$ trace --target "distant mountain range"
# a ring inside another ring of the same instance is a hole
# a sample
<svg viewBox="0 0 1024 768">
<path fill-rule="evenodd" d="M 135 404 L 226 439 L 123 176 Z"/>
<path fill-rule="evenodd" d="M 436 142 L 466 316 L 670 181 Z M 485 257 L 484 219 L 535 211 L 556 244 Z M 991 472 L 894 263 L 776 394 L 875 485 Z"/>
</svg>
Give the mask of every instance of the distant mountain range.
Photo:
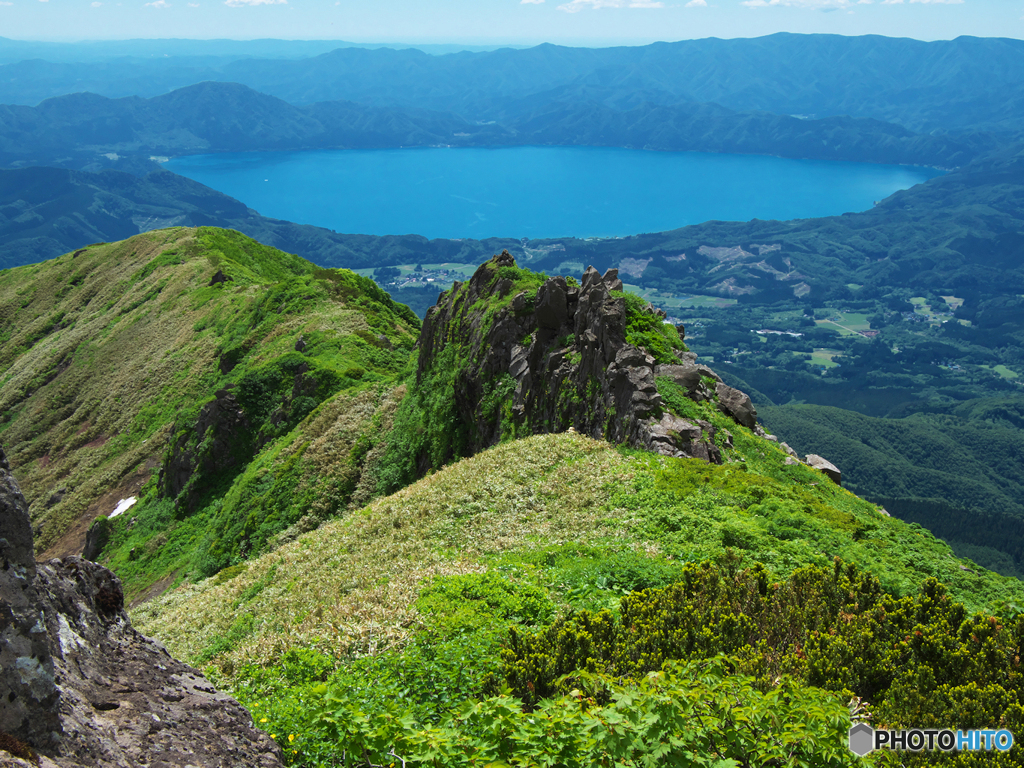
<svg viewBox="0 0 1024 768">
<path fill-rule="evenodd" d="M 469 121 L 454 113 L 414 108 L 403 109 L 338 101 L 296 106 L 238 84 L 206 82 L 147 99 L 136 97 L 111 99 L 93 94 L 77 94 L 48 99 L 37 107 L 11 105 L 0 107 L 0 166 L 48 165 L 90 170 L 119 168 L 135 172 L 155 169 L 154 157 L 216 152 L 429 146 L 576 145 L 779 155 L 788 157 L 956 167 L 994 146 L 993 136 L 984 133 L 959 139 L 917 134 L 893 124 L 865 118 L 836 117 L 812 120 L 759 112 L 739 113 L 715 104 L 680 104 L 665 107 L 647 103 L 622 111 L 597 102 L 557 102 L 527 108 L 502 123 Z"/>
<path fill-rule="evenodd" d="M 121 43 L 126 58 L 96 61 L 93 47 L 19 49 L 14 41 L 0 41 L 0 73 L 0 103 L 31 105 L 51 97 L 87 91 L 110 97 L 133 95 L 150 97 L 205 80 L 240 83 L 296 105 L 342 100 L 380 107 L 456 112 L 466 120 L 512 122 L 551 103 L 597 103 L 624 112 L 649 104 L 657 106 L 714 103 L 739 112 L 761 111 L 818 118 L 845 115 L 887 121 L 917 132 L 986 130 L 1016 132 L 1024 113 L 1024 40 L 966 38 L 931 42 L 871 36 L 777 34 L 755 39 L 708 39 L 600 49 L 570 48 L 547 44 L 523 50 L 505 49 L 434 56 L 420 50 L 368 49 L 337 42 L 335 50 L 323 52 L 323 43 L 264 41 L 199 45 L 194 41 L 146 41 L 147 48 Z M 144 52 L 163 51 L 167 57 L 144 57 Z"/>
<path fill-rule="evenodd" d="M 33 60 L 44 62 L 79 64 L 85 62 L 96 63 L 119 59 L 122 67 L 129 56 L 137 61 L 176 59 L 175 65 L 207 66 L 215 62 L 220 64 L 244 58 L 291 59 L 320 55 L 343 47 L 364 48 L 415 49 L 435 55 L 466 51 L 478 52 L 495 50 L 502 47 L 523 48 L 528 46 L 436 44 L 361 43 L 338 40 L 291 40 L 269 39 L 244 40 L 224 39 L 155 39 L 97 40 L 77 42 L 49 42 L 17 40 L 0 37 L 0 65 Z"/>
</svg>

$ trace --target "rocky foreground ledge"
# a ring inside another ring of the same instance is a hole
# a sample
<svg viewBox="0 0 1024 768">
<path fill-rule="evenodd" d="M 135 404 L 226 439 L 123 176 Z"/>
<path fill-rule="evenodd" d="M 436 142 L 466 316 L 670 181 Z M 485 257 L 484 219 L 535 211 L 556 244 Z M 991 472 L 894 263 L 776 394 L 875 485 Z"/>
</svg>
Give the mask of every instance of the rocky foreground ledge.
<svg viewBox="0 0 1024 768">
<path fill-rule="evenodd" d="M 0 676 L 0 766 L 167 768 L 275 768 L 283 765 L 279 747 L 268 735 L 256 729 L 248 712 L 232 698 L 217 691 L 199 671 L 171 657 L 163 645 L 136 632 L 124 610 L 121 583 L 109 569 L 75 556 L 36 565 L 27 506 L 0 448 Z"/>
</svg>

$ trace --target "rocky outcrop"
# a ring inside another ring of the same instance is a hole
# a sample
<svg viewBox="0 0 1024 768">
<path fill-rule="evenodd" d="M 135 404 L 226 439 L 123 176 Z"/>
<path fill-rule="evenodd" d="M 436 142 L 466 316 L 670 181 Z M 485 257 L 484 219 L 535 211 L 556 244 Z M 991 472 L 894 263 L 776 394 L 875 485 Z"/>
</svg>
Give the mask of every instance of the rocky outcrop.
<svg viewBox="0 0 1024 768">
<path fill-rule="evenodd" d="M 33 539 L 26 502 L 11 474 L 5 454 L 0 448 L 0 558 L 3 567 L 0 573 L 0 700 L 0 732 L 42 749 L 53 748 L 59 740 L 62 725 L 57 713 L 58 697 L 48 639 L 36 589 L 36 568 L 33 551 Z"/>
<path fill-rule="evenodd" d="M 170 447 L 160 474 L 159 485 L 162 495 L 175 500 L 179 509 L 185 512 L 193 511 L 197 502 L 216 484 L 232 477 L 242 470 L 254 453 L 252 428 L 232 389 L 233 384 L 216 392 L 214 399 L 203 406 L 196 421 L 191 427 L 178 432 Z"/>
<path fill-rule="evenodd" d="M 516 292 L 515 259 L 506 251 L 480 267 L 466 285 L 457 283 L 429 310 L 421 332 L 418 374 L 420 383 L 437 374 L 435 367 L 454 364 L 444 350 L 453 343 L 458 349 L 458 372 L 454 386 L 457 415 L 470 453 L 496 443 L 509 434 L 556 432 L 572 428 L 581 433 L 670 455 L 721 462 L 721 446 L 732 444 L 729 433 L 717 436 L 711 422 L 683 418 L 668 412 L 655 378 L 671 378 L 694 402 L 710 401 L 741 425 L 754 428 L 757 414 L 747 395 L 725 385 L 713 371 L 696 363 L 696 355 L 679 349 L 674 363 L 658 362 L 646 349 L 627 343 L 627 309 L 616 269 L 602 275 L 590 267 L 576 286 L 562 277 L 552 277 L 533 290 Z M 648 306 L 647 310 L 659 323 L 665 315 Z"/>
<path fill-rule="evenodd" d="M 842 478 L 841 471 L 833 464 L 819 455 L 809 453 L 806 457 L 805 463 L 809 466 L 820 471 L 838 485 L 842 485 Z"/>
<path fill-rule="evenodd" d="M 256 729 L 248 712 L 231 698 L 215 690 L 199 671 L 171 657 L 161 645 L 135 631 L 124 611 L 121 583 L 111 571 L 76 556 L 35 565 L 27 509 L 0 450 L 0 546 L 2 550 L 0 644 L 0 764 L 33 764 L 63 768 L 159 766 L 163 768 L 234 768 L 238 766 L 276 768 L 283 765 L 279 748 L 266 734 Z"/>
<path fill-rule="evenodd" d="M 323 376 L 306 360 L 286 367 L 268 366 L 269 372 L 258 372 L 248 390 L 244 377 L 241 384 L 229 383 L 215 393 L 214 398 L 202 406 L 197 416 L 175 426 L 175 435 L 164 458 L 158 485 L 161 495 L 173 499 L 179 514 L 186 515 L 195 511 L 214 493 L 224 490 L 262 448 L 290 429 L 337 389 L 334 383 L 325 384 Z M 367 333 L 378 346 L 391 345 L 382 334 L 383 342 Z M 301 336 L 296 343 L 296 350 L 301 352 L 307 346 Z M 221 360 L 234 359 L 232 352 Z"/>
<path fill-rule="evenodd" d="M 731 387 L 720 381 L 716 385 L 716 393 L 720 410 L 731 417 L 738 423 L 752 430 L 756 428 L 756 411 L 749 396 L 741 391 Z"/>
</svg>

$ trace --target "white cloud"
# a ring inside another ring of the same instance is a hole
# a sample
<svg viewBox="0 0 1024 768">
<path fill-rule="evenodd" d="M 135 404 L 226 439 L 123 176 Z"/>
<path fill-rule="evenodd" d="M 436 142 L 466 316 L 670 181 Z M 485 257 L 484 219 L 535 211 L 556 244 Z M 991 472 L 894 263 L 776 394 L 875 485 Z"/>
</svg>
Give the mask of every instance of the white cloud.
<svg viewBox="0 0 1024 768">
<path fill-rule="evenodd" d="M 749 7 L 771 7 L 775 6 L 808 8 L 826 10 L 848 9 L 855 5 L 863 5 L 872 4 L 874 0 L 743 0 L 740 4 Z M 963 4 L 966 0 L 881 0 L 881 5 L 891 5 L 902 4 L 906 2 L 922 4 Z"/>
<path fill-rule="evenodd" d="M 741 5 L 749 7 L 770 7 L 775 6 L 798 7 L 827 10 L 833 10 L 843 8 L 848 8 L 851 4 L 851 0 L 742 0 Z"/>
<path fill-rule="evenodd" d="M 686 3 L 685 7 L 707 7 L 707 0 L 691 0 Z"/>
<path fill-rule="evenodd" d="M 144 6 L 160 9 L 169 7 L 170 4 L 165 1 L 167 0 L 154 0 L 153 2 L 145 3 Z"/>
<path fill-rule="evenodd" d="M 104 4 L 101 2 L 95 1 L 91 3 L 91 7 L 96 8 L 100 7 Z"/>
<path fill-rule="evenodd" d="M 5 0 L 4 1 L 0 1 L 0 6 L 12 6 L 13 4 L 12 2 L 8 2 Z"/>
<path fill-rule="evenodd" d="M 224 4 L 230 7 L 235 7 L 258 6 L 264 5 L 287 4 L 289 0 L 225 0 Z"/>
<path fill-rule="evenodd" d="M 541 4 L 545 2 L 545 0 L 521 0 L 520 4 Z"/>
<path fill-rule="evenodd" d="M 664 8 L 664 3 L 659 1 L 643 0 L 571 0 L 571 2 L 558 6 L 558 10 L 570 13 L 574 13 L 588 9 L 611 8 Z"/>
</svg>

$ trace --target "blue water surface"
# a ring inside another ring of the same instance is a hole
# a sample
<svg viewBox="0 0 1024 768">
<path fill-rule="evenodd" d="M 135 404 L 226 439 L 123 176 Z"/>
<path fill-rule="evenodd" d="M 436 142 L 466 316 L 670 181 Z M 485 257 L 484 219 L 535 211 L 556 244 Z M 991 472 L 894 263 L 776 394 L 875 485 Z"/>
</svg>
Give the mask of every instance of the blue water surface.
<svg viewBox="0 0 1024 768">
<path fill-rule="evenodd" d="M 518 147 L 510 148 L 436 148 L 238 153 L 183 157 L 171 160 L 165 167 L 236 198 L 266 216 L 358 234 L 420 234 L 430 238 L 543 237 L 603 237 L 662 231 L 710 220 L 790 219 L 816 217 L 864 210 L 889 195 L 938 175 L 940 171 L 917 167 L 787 159 L 767 156 L 669 152 L 583 147 Z"/>
</svg>

